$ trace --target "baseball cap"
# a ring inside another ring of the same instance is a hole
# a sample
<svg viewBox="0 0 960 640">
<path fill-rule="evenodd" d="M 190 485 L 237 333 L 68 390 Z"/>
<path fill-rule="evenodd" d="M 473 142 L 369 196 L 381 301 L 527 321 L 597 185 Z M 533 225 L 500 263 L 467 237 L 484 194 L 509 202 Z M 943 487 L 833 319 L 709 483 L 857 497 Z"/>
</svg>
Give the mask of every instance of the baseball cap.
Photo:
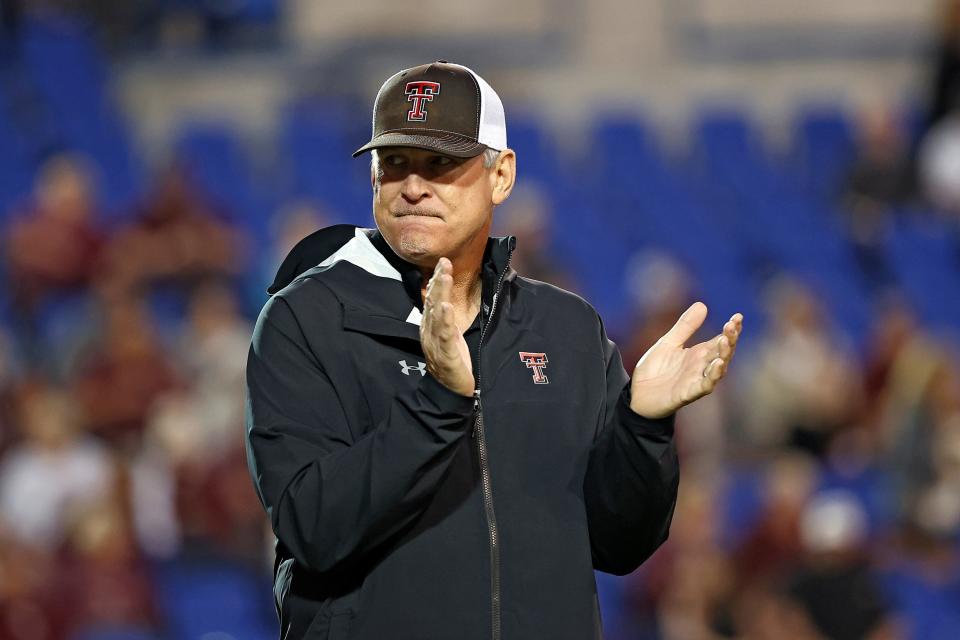
<svg viewBox="0 0 960 640">
<path fill-rule="evenodd" d="M 502 102 L 490 85 L 472 70 L 464 66 L 441 60 L 400 71 L 386 80 L 379 90 L 374 104 L 371 140 L 353 153 L 354 157 L 373 149 L 390 146 L 404 146 L 437 151 L 447 155 L 463 158 L 474 157 L 488 148 L 502 150 L 506 148 L 506 126 Z"/>
</svg>

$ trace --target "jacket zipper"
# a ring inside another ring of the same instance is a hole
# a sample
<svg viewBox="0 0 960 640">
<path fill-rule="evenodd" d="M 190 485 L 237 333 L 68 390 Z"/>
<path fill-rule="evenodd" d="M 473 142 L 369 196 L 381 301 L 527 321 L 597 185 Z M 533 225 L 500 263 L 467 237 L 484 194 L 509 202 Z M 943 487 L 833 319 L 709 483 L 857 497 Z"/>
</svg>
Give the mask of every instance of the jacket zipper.
<svg viewBox="0 0 960 640">
<path fill-rule="evenodd" d="M 491 595 L 492 640 L 500 640 L 501 636 L 500 624 L 501 620 L 500 561 L 499 535 L 493 502 L 491 477 L 489 467 L 482 414 L 480 372 L 480 353 L 486 331 L 494 318 L 504 277 L 509 269 L 512 256 L 512 249 L 508 254 L 506 264 L 500 275 L 493 297 L 490 314 L 486 322 L 482 324 L 480 337 L 474 362 L 476 385 L 474 393 L 475 403 L 475 417 L 472 437 L 476 440 L 480 467 L 485 515 L 487 521 L 490 544 Z"/>
</svg>

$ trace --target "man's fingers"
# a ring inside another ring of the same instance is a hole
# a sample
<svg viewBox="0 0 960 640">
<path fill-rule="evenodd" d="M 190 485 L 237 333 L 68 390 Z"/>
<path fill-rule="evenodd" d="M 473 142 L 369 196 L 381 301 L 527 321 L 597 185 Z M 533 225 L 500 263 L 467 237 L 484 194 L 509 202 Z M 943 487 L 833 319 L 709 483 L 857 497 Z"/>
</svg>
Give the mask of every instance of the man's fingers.
<svg viewBox="0 0 960 640">
<path fill-rule="evenodd" d="M 731 345 L 731 341 L 725 333 L 717 339 L 718 346 L 717 351 L 717 356 L 725 361 L 729 359 L 732 354 L 733 348 Z"/>
<path fill-rule="evenodd" d="M 454 318 L 452 303 L 444 301 L 440 303 L 439 310 L 438 336 L 441 340 L 443 347 L 448 346 L 454 334 L 453 328 Z"/>
<path fill-rule="evenodd" d="M 742 315 L 738 313 L 731 317 L 731 319 L 723 326 L 723 334 L 727 336 L 732 346 L 735 346 L 739 338 L 742 328 Z"/>
<path fill-rule="evenodd" d="M 427 289 L 425 300 L 432 307 L 437 307 L 440 303 L 449 299 L 449 286 L 452 281 L 452 276 L 445 273 L 437 273 L 432 277 Z"/>
<path fill-rule="evenodd" d="M 454 310 L 451 302 L 442 302 L 434 308 L 435 320 L 431 327 L 431 334 L 441 352 L 447 356 L 456 352 L 456 339 L 458 332 L 456 327 Z"/>
<path fill-rule="evenodd" d="M 707 315 L 707 309 L 706 305 L 698 301 L 689 307 L 680 317 L 672 328 L 663 336 L 662 340 L 676 346 L 681 346 L 687 342 L 702 325 Z"/>
<path fill-rule="evenodd" d="M 441 257 L 436 266 L 433 275 L 427 285 L 424 300 L 424 312 L 421 324 L 425 331 L 431 331 L 434 324 L 436 310 L 442 302 L 449 300 L 452 283 L 452 266 L 449 260 Z"/>
<path fill-rule="evenodd" d="M 703 376 L 708 389 L 712 390 L 713 386 L 722 378 L 726 370 L 726 361 L 723 359 L 718 357 L 713 359 L 708 365 L 704 371 Z"/>
<path fill-rule="evenodd" d="M 450 261 L 445 258 L 441 258 L 438 262 L 432 275 L 427 287 L 427 297 L 435 296 L 436 294 L 437 285 L 440 284 L 443 275 L 452 275 L 452 267 Z"/>
</svg>

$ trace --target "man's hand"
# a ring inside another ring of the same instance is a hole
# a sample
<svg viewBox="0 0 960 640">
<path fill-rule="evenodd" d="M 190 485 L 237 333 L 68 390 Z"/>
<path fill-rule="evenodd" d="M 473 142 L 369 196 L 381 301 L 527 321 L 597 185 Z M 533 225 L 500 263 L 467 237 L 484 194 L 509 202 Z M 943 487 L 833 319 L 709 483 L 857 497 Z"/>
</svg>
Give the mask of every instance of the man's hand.
<svg viewBox="0 0 960 640">
<path fill-rule="evenodd" d="M 453 305 L 450 300 L 453 280 L 451 262 L 446 258 L 441 258 L 438 262 L 433 275 L 428 284 L 424 300 L 424 310 L 420 328 L 420 339 L 427 363 L 427 371 L 442 384 L 453 391 L 465 396 L 472 396 L 475 384 L 472 369 L 472 362 L 468 347 L 460 329 L 456 324 Z"/>
<path fill-rule="evenodd" d="M 631 385 L 631 409 L 639 415 L 653 419 L 668 416 L 684 406 L 710 393 L 723 377 L 734 354 L 742 328 L 742 314 L 737 313 L 724 325 L 722 333 L 709 340 L 687 348 L 683 346 L 702 325 L 707 315 L 707 308 L 702 302 L 696 302 L 681 315 L 676 324 L 647 351 L 637 364 L 633 373 Z"/>
</svg>

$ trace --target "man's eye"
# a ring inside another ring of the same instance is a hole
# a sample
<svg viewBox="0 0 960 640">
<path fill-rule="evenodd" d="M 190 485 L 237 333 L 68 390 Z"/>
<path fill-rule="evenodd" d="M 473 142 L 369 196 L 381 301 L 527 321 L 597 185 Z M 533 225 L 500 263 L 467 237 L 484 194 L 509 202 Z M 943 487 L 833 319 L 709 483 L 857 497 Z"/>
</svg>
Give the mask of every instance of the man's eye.
<svg viewBox="0 0 960 640">
<path fill-rule="evenodd" d="M 383 161 L 385 165 L 392 166 L 396 166 L 400 165 L 404 163 L 404 157 L 397 155 L 388 155 Z"/>
<path fill-rule="evenodd" d="M 435 156 L 433 159 L 433 164 L 436 166 L 448 166 L 453 164 L 453 160 L 447 156 Z"/>
</svg>

